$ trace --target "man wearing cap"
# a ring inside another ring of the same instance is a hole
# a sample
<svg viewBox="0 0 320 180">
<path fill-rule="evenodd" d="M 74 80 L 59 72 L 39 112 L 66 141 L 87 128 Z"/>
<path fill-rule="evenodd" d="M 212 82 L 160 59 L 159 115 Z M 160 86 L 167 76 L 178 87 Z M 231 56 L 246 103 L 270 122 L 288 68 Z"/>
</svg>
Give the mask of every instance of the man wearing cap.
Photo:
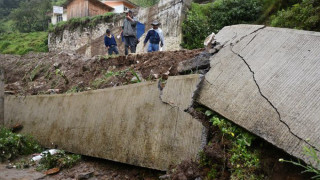
<svg viewBox="0 0 320 180">
<path fill-rule="evenodd" d="M 161 47 L 164 45 L 164 37 L 161 29 L 158 26 L 161 24 L 157 21 L 154 21 L 150 24 L 154 27 L 153 28 L 149 30 L 146 37 L 144 41 L 144 47 L 149 40 L 148 52 L 159 51 L 159 42 Z"/>
<path fill-rule="evenodd" d="M 136 35 L 136 26 L 137 22 L 133 16 L 133 12 L 131 10 L 127 10 L 129 11 L 126 11 L 126 17 L 123 24 L 123 34 L 125 46 L 125 55 L 128 55 L 128 50 L 129 46 L 130 48 L 131 53 L 135 53 L 136 51 L 137 40 Z"/>
<path fill-rule="evenodd" d="M 107 29 L 106 32 L 106 36 L 104 38 L 104 42 L 106 47 L 108 51 L 108 54 L 111 55 L 112 55 L 113 52 L 115 52 L 115 54 L 119 54 L 116 41 L 113 34 L 112 35 L 109 29 Z"/>
</svg>

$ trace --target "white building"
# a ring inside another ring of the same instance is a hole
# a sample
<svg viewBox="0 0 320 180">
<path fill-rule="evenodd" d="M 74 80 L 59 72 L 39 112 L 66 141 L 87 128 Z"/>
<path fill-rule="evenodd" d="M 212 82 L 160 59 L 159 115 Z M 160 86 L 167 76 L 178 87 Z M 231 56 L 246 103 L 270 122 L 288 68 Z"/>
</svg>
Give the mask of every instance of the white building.
<svg viewBox="0 0 320 180">
<path fill-rule="evenodd" d="M 114 13 L 122 13 L 127 10 L 137 8 L 138 6 L 131 2 L 126 0 L 106 0 L 102 2 L 105 3 L 105 4 L 114 8 Z"/>
</svg>

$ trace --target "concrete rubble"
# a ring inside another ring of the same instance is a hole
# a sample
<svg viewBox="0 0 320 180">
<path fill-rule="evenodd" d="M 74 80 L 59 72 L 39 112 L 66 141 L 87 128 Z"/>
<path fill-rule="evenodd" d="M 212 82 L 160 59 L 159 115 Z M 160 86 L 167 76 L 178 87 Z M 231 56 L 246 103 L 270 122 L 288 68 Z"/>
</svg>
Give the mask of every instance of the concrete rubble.
<svg viewBox="0 0 320 180">
<path fill-rule="evenodd" d="M 190 75 L 179 77 L 169 77 L 167 85 L 161 90 L 157 82 L 147 82 L 118 87 L 72 94 L 28 96 L 24 97 L 6 96 L 5 101 L 5 126 L 10 127 L 16 124 L 23 124 L 21 133 L 33 135 L 43 146 L 50 148 L 57 148 L 76 153 L 154 169 L 165 170 L 171 165 L 176 164 L 185 159 L 196 159 L 198 153 L 206 140 L 204 126 L 184 110 L 192 104 L 194 92 L 201 81 L 200 75 Z"/>
<path fill-rule="evenodd" d="M 319 151 L 320 133 L 320 60 L 320 33 L 287 29 L 274 28 L 255 25 L 236 25 L 223 28 L 216 36 L 216 42 L 224 46 L 219 51 L 210 58 L 211 70 L 205 75 L 205 79 L 197 102 L 206 106 L 230 120 L 287 152 L 288 153 L 307 162 L 310 160 L 303 152 L 303 147 L 312 147 Z"/>
</svg>

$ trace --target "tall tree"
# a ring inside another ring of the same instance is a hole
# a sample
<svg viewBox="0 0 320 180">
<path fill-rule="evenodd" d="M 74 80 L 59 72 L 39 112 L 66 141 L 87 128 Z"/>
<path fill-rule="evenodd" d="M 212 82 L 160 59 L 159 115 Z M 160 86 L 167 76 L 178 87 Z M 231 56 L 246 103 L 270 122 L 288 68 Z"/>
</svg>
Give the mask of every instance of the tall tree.
<svg viewBox="0 0 320 180">
<path fill-rule="evenodd" d="M 11 15 L 11 18 L 14 22 L 16 29 L 22 32 L 43 31 L 47 30 L 49 17 L 47 14 L 51 9 L 52 8 L 50 0 L 26 0 L 28 1 L 24 1 L 20 2 L 19 7 L 11 12 L 10 17 Z"/>
</svg>

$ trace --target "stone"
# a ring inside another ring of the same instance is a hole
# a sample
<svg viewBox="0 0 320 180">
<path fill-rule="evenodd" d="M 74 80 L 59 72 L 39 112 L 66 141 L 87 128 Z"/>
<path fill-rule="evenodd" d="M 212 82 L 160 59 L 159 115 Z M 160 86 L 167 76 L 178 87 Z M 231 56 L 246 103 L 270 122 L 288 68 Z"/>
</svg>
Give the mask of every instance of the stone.
<svg viewBox="0 0 320 180">
<path fill-rule="evenodd" d="M 210 58 L 211 70 L 206 74 L 202 88 L 199 92 L 199 96 L 197 102 L 212 109 L 226 118 L 241 126 L 290 154 L 307 162 L 311 159 L 303 153 L 303 147 L 318 147 L 320 140 L 320 80 L 320 52 L 319 48 L 320 42 L 320 32 L 314 32 L 267 27 L 254 25 L 236 25 L 223 28 L 216 36 L 216 40 L 222 45 L 224 45 L 220 51 Z"/>
<path fill-rule="evenodd" d="M 145 82 L 122 86 L 78 93 L 46 95 L 28 96 L 24 97 L 6 96 L 5 101 L 5 126 L 10 127 L 18 122 L 23 125 L 22 134 L 30 134 L 46 148 L 58 148 L 66 151 L 144 167 L 161 170 L 166 170 L 171 165 L 175 165 L 185 159 L 196 159 L 205 138 L 205 126 L 182 109 L 192 104 L 194 91 L 199 84 L 200 74 L 179 77 L 169 77 L 167 86 L 161 91 L 158 86 L 158 82 Z M 167 103 L 167 99 L 174 102 L 175 107 Z"/>
<path fill-rule="evenodd" d="M 88 179 L 92 177 L 93 177 L 94 173 L 94 171 L 90 172 L 89 172 L 78 174 L 76 179 L 79 180 L 83 180 Z"/>
<path fill-rule="evenodd" d="M 208 69 L 210 66 L 210 62 L 209 58 L 211 57 L 211 54 L 207 52 L 201 52 L 200 54 L 195 57 L 188 60 L 183 61 L 179 63 L 177 69 L 180 74 L 185 74 L 190 72 L 195 71 L 202 69 Z"/>
</svg>

